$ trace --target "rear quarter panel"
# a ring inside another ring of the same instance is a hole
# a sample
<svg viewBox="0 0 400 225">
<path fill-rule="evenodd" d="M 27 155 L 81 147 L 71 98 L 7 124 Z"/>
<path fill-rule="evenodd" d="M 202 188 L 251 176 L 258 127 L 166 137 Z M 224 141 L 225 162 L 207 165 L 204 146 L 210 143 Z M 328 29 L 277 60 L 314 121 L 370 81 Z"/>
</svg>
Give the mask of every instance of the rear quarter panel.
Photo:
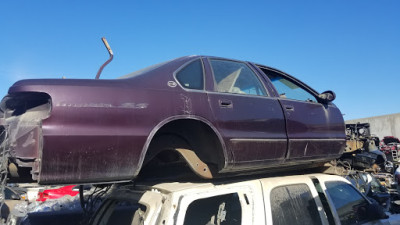
<svg viewBox="0 0 400 225">
<path fill-rule="evenodd" d="M 158 125 L 169 118 L 182 115 L 188 118 L 197 116 L 207 118 L 208 109 L 203 109 L 207 102 L 206 98 L 187 92 L 183 91 L 179 86 L 172 87 L 168 85 L 168 81 L 174 80 L 172 74 L 185 60 L 178 61 L 166 67 L 157 69 L 148 74 L 130 79 L 110 80 L 31 80 L 18 82 L 10 88 L 9 93 L 27 92 L 31 91 L 48 93 L 52 99 L 52 110 L 50 116 L 42 122 L 42 129 L 43 137 L 40 155 L 40 172 L 39 183 L 80 183 L 130 180 L 137 174 L 144 152 L 152 134 Z"/>
</svg>

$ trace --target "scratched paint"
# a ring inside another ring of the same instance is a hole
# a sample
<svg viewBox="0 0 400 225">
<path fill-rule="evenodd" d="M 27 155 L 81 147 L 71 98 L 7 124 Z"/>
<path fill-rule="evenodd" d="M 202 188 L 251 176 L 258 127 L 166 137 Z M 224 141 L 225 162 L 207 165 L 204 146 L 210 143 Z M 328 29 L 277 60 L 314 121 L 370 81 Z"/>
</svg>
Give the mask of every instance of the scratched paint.
<svg viewBox="0 0 400 225">
<path fill-rule="evenodd" d="M 183 108 L 182 110 L 183 114 L 188 115 L 192 114 L 192 103 L 191 99 L 187 96 L 183 94 L 180 95 L 180 96 L 183 101 Z"/>
</svg>

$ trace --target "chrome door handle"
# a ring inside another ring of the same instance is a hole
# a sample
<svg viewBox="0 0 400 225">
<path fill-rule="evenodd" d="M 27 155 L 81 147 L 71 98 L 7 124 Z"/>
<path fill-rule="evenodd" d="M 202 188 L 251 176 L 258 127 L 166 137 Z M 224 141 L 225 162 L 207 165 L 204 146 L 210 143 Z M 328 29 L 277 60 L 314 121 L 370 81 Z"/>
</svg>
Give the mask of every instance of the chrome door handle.
<svg viewBox="0 0 400 225">
<path fill-rule="evenodd" d="M 285 109 L 289 111 L 294 111 L 294 106 L 289 105 L 285 105 Z"/>
<path fill-rule="evenodd" d="M 219 100 L 219 104 L 221 108 L 232 108 L 233 106 L 233 104 L 231 100 Z"/>
</svg>

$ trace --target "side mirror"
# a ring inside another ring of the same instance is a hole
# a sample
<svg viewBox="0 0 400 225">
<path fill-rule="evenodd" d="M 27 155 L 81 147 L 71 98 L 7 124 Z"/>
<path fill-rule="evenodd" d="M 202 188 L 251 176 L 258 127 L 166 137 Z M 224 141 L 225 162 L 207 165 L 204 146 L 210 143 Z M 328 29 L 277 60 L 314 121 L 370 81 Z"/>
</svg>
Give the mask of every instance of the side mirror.
<svg viewBox="0 0 400 225">
<path fill-rule="evenodd" d="M 368 216 L 369 221 L 379 220 L 380 219 L 385 219 L 389 217 L 385 214 L 385 213 L 382 206 L 381 206 L 376 202 L 375 201 L 373 202 L 367 206 L 366 211 L 366 212 Z"/>
<path fill-rule="evenodd" d="M 20 200 L 21 199 L 20 196 L 16 195 L 17 194 L 12 194 L 11 197 L 12 200 Z"/>
<path fill-rule="evenodd" d="M 329 90 L 324 92 L 319 95 L 318 96 L 319 100 L 324 103 L 332 102 L 334 99 L 335 101 L 336 95 L 333 91 Z"/>
</svg>

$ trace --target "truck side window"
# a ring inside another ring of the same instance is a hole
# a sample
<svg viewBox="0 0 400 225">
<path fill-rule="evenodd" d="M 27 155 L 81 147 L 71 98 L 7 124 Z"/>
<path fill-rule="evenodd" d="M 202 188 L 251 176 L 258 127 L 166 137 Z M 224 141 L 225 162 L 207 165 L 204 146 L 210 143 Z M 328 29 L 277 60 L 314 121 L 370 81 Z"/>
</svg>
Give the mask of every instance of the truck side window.
<svg viewBox="0 0 400 225">
<path fill-rule="evenodd" d="M 189 205 L 185 216 L 184 225 L 206 225 L 210 224 L 231 225 L 241 225 L 242 211 L 240 201 L 237 193 L 229 194 L 223 195 L 200 199 L 194 201 Z"/>
<path fill-rule="evenodd" d="M 350 185 L 348 183 L 336 181 L 331 181 L 325 183 L 326 188 L 329 195 L 333 202 L 342 225 L 354 224 L 358 224 L 368 220 L 367 209 L 368 203 L 364 197 Z"/>
<path fill-rule="evenodd" d="M 297 184 L 291 185 L 278 187 L 273 189 L 270 194 L 273 224 L 283 224 L 281 225 L 289 224 L 294 225 L 296 224 L 301 225 L 306 224 L 310 225 L 315 224 L 322 224 L 320 216 L 316 204 L 309 188 L 306 184 Z"/>
</svg>

